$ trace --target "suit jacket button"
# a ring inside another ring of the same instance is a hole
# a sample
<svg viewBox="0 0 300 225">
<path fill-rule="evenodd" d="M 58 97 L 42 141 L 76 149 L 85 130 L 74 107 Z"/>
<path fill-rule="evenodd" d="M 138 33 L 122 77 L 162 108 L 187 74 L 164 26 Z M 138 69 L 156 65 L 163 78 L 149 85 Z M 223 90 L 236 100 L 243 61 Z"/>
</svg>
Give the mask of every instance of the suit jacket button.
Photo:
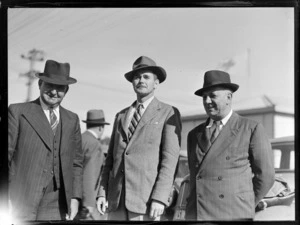
<svg viewBox="0 0 300 225">
<path fill-rule="evenodd" d="M 128 155 L 130 153 L 127 152 L 124 154 Z"/>
<path fill-rule="evenodd" d="M 199 176 L 198 175 L 197 180 L 199 180 L 203 177 Z"/>
<path fill-rule="evenodd" d="M 122 168 L 121 173 L 124 173 L 124 170 Z"/>
<path fill-rule="evenodd" d="M 229 160 L 231 158 L 228 156 L 226 156 L 226 160 Z"/>
<path fill-rule="evenodd" d="M 218 180 L 222 180 L 222 176 L 220 176 L 219 175 Z"/>
<path fill-rule="evenodd" d="M 222 199 L 224 198 L 224 195 L 222 194 L 218 196 Z"/>
</svg>

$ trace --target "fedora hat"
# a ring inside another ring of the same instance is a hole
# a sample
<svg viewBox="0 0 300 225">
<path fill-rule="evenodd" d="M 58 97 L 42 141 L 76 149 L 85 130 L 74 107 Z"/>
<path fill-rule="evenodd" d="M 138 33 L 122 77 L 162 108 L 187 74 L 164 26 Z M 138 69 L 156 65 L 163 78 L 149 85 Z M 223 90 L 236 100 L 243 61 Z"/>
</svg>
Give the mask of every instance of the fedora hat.
<svg viewBox="0 0 300 225">
<path fill-rule="evenodd" d="M 60 63 L 53 60 L 47 60 L 45 65 L 44 72 L 42 73 L 37 73 L 36 76 L 37 77 L 46 82 L 59 85 L 67 85 L 72 84 L 77 82 L 77 80 L 69 76 L 70 70 L 70 64 L 68 63 Z"/>
<path fill-rule="evenodd" d="M 103 110 L 99 110 L 93 109 L 94 110 L 89 110 L 87 113 L 87 118 L 86 120 L 82 120 L 83 122 L 91 124 L 108 125 L 111 123 L 107 123 L 105 120 L 104 114 Z"/>
<path fill-rule="evenodd" d="M 156 65 L 156 64 L 153 60 L 148 57 L 144 56 L 140 56 L 133 64 L 132 71 L 128 72 L 125 74 L 125 78 L 130 82 L 132 82 L 132 80 L 136 72 L 144 70 L 148 70 L 152 72 L 156 75 L 160 82 L 161 84 L 166 78 L 166 71 L 161 67 Z"/>
<path fill-rule="evenodd" d="M 223 87 L 229 89 L 233 92 L 235 92 L 239 87 L 239 85 L 232 83 L 231 84 L 230 76 L 227 72 L 216 70 L 210 70 L 212 71 L 207 71 L 204 76 L 204 81 L 203 88 L 200 89 L 195 92 L 195 95 L 202 96 L 204 91 L 205 91 L 212 88 L 219 87 Z"/>
</svg>

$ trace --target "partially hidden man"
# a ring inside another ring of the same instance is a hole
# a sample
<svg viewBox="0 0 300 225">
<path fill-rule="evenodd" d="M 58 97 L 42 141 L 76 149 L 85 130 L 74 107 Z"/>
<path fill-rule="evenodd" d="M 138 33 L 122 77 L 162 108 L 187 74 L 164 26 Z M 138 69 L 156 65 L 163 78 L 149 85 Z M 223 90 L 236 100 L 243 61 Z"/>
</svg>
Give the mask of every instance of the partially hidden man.
<svg viewBox="0 0 300 225">
<path fill-rule="evenodd" d="M 137 99 L 128 107 L 120 111 L 115 118 L 112 135 L 104 168 L 101 177 L 97 203 L 98 209 L 100 213 L 104 213 L 106 209 L 106 202 L 108 205 L 108 220 L 160 220 L 168 203 L 168 197 L 171 190 L 176 166 L 178 161 L 180 146 L 181 124 L 181 120 L 179 112 L 176 108 L 162 102 L 154 97 L 154 93 L 160 83 L 164 82 L 166 78 L 166 73 L 164 69 L 156 64 L 153 60 L 145 56 L 141 56 L 133 63 L 133 70 L 125 74 L 125 78 L 132 83 Z"/>
<path fill-rule="evenodd" d="M 275 173 L 274 171 L 272 150 L 265 131 L 260 123 L 238 115 L 231 107 L 233 94 L 239 87 L 237 84 L 231 83 L 230 77 L 228 73 L 216 70 L 205 72 L 203 87 L 195 92 L 195 95 L 202 97 L 205 110 L 209 118 L 203 123 L 191 130 L 188 135 L 188 144 L 187 149 L 190 174 L 190 193 L 187 201 L 186 214 L 186 220 L 253 220 L 255 212 L 255 207 L 273 185 Z"/>
<path fill-rule="evenodd" d="M 76 83 L 76 79 L 70 77 L 70 67 L 69 63 L 60 63 L 53 60 L 47 60 L 45 65 L 44 72 L 36 75 L 39 79 L 38 83 L 40 92 L 40 97 L 33 101 L 24 103 L 11 104 L 8 109 L 8 125 L 9 147 L 8 151 L 9 173 L 9 198 L 12 214 L 15 219 L 24 220 L 63 220 L 67 219 L 72 220 L 76 215 L 78 211 L 79 202 L 82 196 L 82 167 L 83 157 L 82 153 L 80 125 L 78 116 L 74 113 L 64 108 L 60 105 L 69 88 L 70 84 Z"/>
<path fill-rule="evenodd" d="M 105 216 L 101 215 L 96 208 L 96 199 L 98 191 L 100 175 L 103 165 L 105 159 L 105 155 L 103 147 L 100 141 L 102 136 L 104 132 L 105 126 L 111 124 L 105 121 L 104 111 L 100 109 L 92 109 L 87 112 L 87 119 L 82 121 L 86 124 L 86 131 L 82 135 L 82 145 L 84 158 L 83 165 L 83 195 L 81 207 L 81 211 L 87 210 L 88 212 L 85 219 L 88 220 L 105 220 Z"/>
</svg>

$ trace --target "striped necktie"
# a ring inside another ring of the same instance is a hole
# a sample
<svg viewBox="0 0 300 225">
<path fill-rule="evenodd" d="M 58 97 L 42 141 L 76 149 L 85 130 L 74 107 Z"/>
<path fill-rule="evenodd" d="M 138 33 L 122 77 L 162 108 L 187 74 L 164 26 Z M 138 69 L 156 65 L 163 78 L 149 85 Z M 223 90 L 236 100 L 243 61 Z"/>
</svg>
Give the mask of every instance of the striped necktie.
<svg viewBox="0 0 300 225">
<path fill-rule="evenodd" d="M 130 140 L 139 122 L 141 118 L 141 108 L 144 106 L 141 104 L 139 104 L 135 112 L 134 113 L 133 117 L 129 125 L 128 130 L 128 136 L 129 140 Z"/>
<path fill-rule="evenodd" d="M 53 108 L 49 108 L 50 114 L 50 122 L 51 128 L 54 134 L 55 134 L 57 126 L 59 122 L 57 118 L 57 117 L 53 111 Z"/>
<path fill-rule="evenodd" d="M 215 139 L 216 139 L 220 132 L 220 127 L 221 121 L 214 121 L 212 126 L 211 129 L 212 136 L 211 134 L 210 142 L 213 143 Z"/>
</svg>

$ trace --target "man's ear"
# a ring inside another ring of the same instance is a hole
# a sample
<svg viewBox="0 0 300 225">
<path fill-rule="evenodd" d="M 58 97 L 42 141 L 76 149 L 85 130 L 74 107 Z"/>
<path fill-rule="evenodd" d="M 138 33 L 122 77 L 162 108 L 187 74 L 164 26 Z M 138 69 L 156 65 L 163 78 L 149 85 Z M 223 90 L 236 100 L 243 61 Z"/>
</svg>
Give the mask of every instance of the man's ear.
<svg viewBox="0 0 300 225">
<path fill-rule="evenodd" d="M 39 89 L 41 86 L 43 81 L 40 79 L 38 81 Z"/>
<path fill-rule="evenodd" d="M 155 87 L 155 90 L 158 86 L 160 82 L 159 79 L 155 79 L 154 83 L 155 83 L 154 89 Z"/>
</svg>

